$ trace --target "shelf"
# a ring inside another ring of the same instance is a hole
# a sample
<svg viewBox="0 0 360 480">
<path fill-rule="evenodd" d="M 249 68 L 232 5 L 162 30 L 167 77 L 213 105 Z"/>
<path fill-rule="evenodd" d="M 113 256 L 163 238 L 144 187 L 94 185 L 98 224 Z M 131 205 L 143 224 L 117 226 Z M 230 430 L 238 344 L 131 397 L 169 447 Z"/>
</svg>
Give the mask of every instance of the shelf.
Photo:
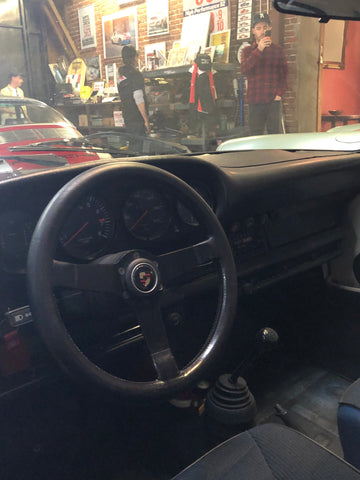
<svg viewBox="0 0 360 480">
<path fill-rule="evenodd" d="M 184 111 L 189 110 L 190 106 L 189 104 L 179 103 L 181 102 L 178 102 L 174 103 L 165 103 L 149 104 L 149 109 L 153 110 L 166 108 L 170 110 L 177 111 Z M 217 102 L 217 107 L 220 108 L 234 108 L 236 105 L 236 100 L 234 99 L 218 99 Z"/>
<path fill-rule="evenodd" d="M 64 108 L 77 108 L 81 107 L 88 108 L 95 108 L 93 109 L 99 108 L 97 107 L 103 108 L 111 106 L 121 106 L 121 102 L 119 101 L 110 101 L 112 102 L 88 103 L 78 103 L 72 104 L 68 103 L 64 104 L 59 104 L 55 105 L 55 108 L 59 109 Z"/>
<path fill-rule="evenodd" d="M 176 103 L 161 103 L 149 104 L 148 106 L 150 110 L 154 110 L 157 109 L 159 110 L 165 108 L 171 111 L 182 111 L 189 110 L 189 104 L 185 104 L 178 102 Z"/>
<path fill-rule="evenodd" d="M 156 78 L 166 76 L 173 76 L 181 74 L 189 73 L 189 69 L 191 68 L 192 64 L 183 65 L 172 67 L 167 67 L 156 70 L 150 71 L 146 71 L 142 72 L 145 78 Z M 214 70 L 218 71 L 235 71 L 235 65 L 228 63 L 213 63 L 212 66 Z"/>
</svg>

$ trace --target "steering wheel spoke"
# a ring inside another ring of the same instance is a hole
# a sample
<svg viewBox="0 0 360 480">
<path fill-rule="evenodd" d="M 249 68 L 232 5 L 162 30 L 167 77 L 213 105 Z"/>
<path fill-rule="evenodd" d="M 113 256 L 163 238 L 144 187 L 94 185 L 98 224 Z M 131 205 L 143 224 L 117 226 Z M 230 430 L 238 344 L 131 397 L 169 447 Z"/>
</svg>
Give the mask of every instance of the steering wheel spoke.
<svg viewBox="0 0 360 480">
<path fill-rule="evenodd" d="M 54 260 L 52 268 L 52 285 L 62 287 L 87 291 L 107 293 L 114 293 L 121 294 L 121 284 L 118 277 L 115 264 L 101 264 L 97 263 L 83 264 L 77 264 L 58 261 Z"/>
<path fill-rule="evenodd" d="M 157 296 L 152 298 L 136 302 L 135 309 L 138 321 L 139 321 L 155 369 L 159 380 L 165 381 L 178 376 L 179 372 L 177 364 L 170 347 L 165 326 L 163 322 L 159 299 Z"/>
<path fill-rule="evenodd" d="M 162 279 L 163 283 L 166 285 L 186 274 L 210 263 L 220 256 L 215 247 L 215 243 L 212 236 L 205 241 L 189 247 L 164 254 L 158 257 L 159 270 L 161 271 Z"/>
</svg>

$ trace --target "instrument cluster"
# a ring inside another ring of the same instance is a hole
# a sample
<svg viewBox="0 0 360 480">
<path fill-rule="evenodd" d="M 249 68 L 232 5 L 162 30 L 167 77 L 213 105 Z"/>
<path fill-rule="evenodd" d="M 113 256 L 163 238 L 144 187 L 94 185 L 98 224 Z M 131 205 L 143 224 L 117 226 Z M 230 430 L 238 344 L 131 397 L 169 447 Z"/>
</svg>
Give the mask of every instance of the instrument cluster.
<svg viewBox="0 0 360 480">
<path fill-rule="evenodd" d="M 138 247 L 149 248 L 168 242 L 175 245 L 181 239 L 192 237 L 201 227 L 199 221 L 189 209 L 170 193 L 149 185 L 135 185 L 127 187 L 126 191 L 113 197 L 108 191 L 91 192 L 75 205 L 60 231 L 57 258 L 68 260 L 91 261 L 104 254 Z M 12 272 L 24 272 L 26 267 L 26 258 L 32 234 L 38 218 L 19 209 L 0 213 L 0 265 L 4 270 Z M 206 185 L 199 183 L 193 183 L 193 187 L 207 202 L 211 208 L 215 208 L 214 198 Z"/>
</svg>

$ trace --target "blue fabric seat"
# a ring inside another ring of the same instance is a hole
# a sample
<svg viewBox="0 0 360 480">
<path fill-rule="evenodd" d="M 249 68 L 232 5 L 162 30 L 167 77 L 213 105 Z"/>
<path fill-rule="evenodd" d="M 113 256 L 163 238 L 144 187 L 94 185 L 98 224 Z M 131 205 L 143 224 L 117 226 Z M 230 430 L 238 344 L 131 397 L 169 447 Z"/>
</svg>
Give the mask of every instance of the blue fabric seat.
<svg viewBox="0 0 360 480">
<path fill-rule="evenodd" d="M 360 473 L 357 469 L 300 433 L 287 427 L 275 424 L 265 424 L 251 429 L 236 436 L 218 446 L 176 476 L 173 480 L 309 480 L 350 480 L 360 479 Z"/>
<path fill-rule="evenodd" d="M 360 469 L 360 379 L 359 379 L 352 384 L 351 384 L 345 392 L 340 400 L 338 410 L 338 425 L 339 433 L 345 459 L 350 463 Z"/>
</svg>

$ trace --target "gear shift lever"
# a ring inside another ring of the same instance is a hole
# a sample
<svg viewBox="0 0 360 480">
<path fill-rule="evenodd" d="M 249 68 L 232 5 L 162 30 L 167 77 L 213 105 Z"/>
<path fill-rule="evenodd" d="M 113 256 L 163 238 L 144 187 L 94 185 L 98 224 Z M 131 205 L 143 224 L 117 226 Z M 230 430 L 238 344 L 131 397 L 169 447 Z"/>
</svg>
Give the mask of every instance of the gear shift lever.
<svg viewBox="0 0 360 480">
<path fill-rule="evenodd" d="M 217 440 L 222 441 L 231 436 L 253 426 L 256 413 L 256 402 L 247 385 L 246 381 L 242 376 L 261 356 L 264 352 L 270 350 L 276 346 L 279 337 L 276 331 L 270 328 L 263 328 L 256 334 L 256 344 L 250 356 L 236 367 L 232 374 L 224 374 L 219 377 L 214 385 L 208 393 L 205 405 L 207 416 L 211 421 L 210 425 Z"/>
<path fill-rule="evenodd" d="M 279 339 L 277 332 L 273 328 L 266 327 L 258 331 L 256 335 L 256 344 L 250 356 L 239 364 L 235 369 L 229 379 L 229 383 L 236 384 L 237 378 L 244 375 L 244 374 L 255 362 L 261 358 L 262 354 L 276 347 Z"/>
</svg>

